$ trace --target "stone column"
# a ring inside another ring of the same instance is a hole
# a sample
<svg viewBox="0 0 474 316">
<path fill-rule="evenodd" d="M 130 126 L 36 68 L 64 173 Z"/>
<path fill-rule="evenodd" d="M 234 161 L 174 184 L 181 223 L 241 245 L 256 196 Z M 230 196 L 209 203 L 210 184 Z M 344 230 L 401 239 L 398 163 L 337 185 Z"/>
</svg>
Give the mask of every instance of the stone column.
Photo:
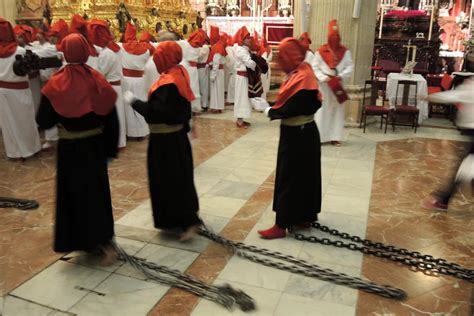
<svg viewBox="0 0 474 316">
<path fill-rule="evenodd" d="M 355 68 L 350 83 L 346 88 L 350 95 L 351 100 L 346 103 L 346 125 L 353 125 L 359 120 L 361 107 L 363 85 L 365 80 L 370 79 L 370 75 L 375 34 L 375 28 L 377 16 L 377 1 L 364 1 L 360 8 L 360 13 L 359 18 L 353 18 L 353 11 L 356 0 L 312 0 L 308 31 L 312 40 L 312 49 L 318 49 L 320 45 L 327 43 L 328 22 L 333 19 L 337 19 L 342 42 L 351 52 Z"/>
<path fill-rule="evenodd" d="M 15 24 L 16 12 L 16 1 L 14 0 L 1 0 L 0 3 L 0 17 L 1 17 L 7 20 L 12 23 L 13 26 Z M 19 1 L 21 0 L 16 0 Z"/>
</svg>

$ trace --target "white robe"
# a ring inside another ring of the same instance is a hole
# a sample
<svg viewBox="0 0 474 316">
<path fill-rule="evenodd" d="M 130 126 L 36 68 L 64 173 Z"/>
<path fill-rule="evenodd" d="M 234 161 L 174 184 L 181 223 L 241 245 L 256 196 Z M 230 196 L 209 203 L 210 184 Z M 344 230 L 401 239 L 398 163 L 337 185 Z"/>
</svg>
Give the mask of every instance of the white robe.
<svg viewBox="0 0 474 316">
<path fill-rule="evenodd" d="M 56 45 L 50 44 L 49 42 L 42 45 L 39 49 L 35 49 L 34 52 L 37 55 L 42 58 L 55 57 L 61 54 L 57 51 Z M 49 69 L 40 70 L 40 78 L 43 87 L 53 74 L 59 70 L 59 68 L 47 68 Z M 52 128 L 45 130 L 45 137 L 46 141 L 57 141 L 59 138 L 58 134 L 58 130 L 56 126 L 52 127 Z"/>
<path fill-rule="evenodd" d="M 226 83 L 227 95 L 227 102 L 230 103 L 234 103 L 235 99 L 235 77 L 236 79 L 235 67 L 234 50 L 232 46 L 228 46 L 227 48 L 226 46 L 227 56 L 225 69 L 228 75 L 228 78 Z"/>
<path fill-rule="evenodd" d="M 216 110 L 224 110 L 225 104 L 225 94 L 224 77 L 225 77 L 224 73 L 223 64 L 225 60 L 224 56 L 219 54 L 215 54 L 213 58 L 212 64 L 212 68 L 210 72 L 210 108 Z"/>
<path fill-rule="evenodd" d="M 183 55 L 182 60 L 180 64 L 183 65 L 188 72 L 190 79 L 190 85 L 196 99 L 192 101 L 191 104 L 193 112 L 201 112 L 201 96 L 199 84 L 199 77 L 197 67 L 191 66 L 190 62 L 197 64 L 200 55 L 201 49 L 200 47 L 196 48 L 192 47 L 187 40 L 181 40 L 177 42 L 182 49 Z"/>
<path fill-rule="evenodd" d="M 273 56 L 272 50 L 270 48 L 270 53 L 264 52 L 262 55 L 262 59 L 263 57 L 266 61 L 268 66 L 268 71 L 266 74 L 262 74 L 261 77 L 263 89 L 264 91 L 261 97 L 266 100 L 267 98 L 267 94 L 270 90 L 271 76 L 271 68 L 270 64 L 272 60 Z"/>
<path fill-rule="evenodd" d="M 204 45 L 201 49 L 199 58 L 198 59 L 198 64 L 205 64 L 205 67 L 198 67 L 199 84 L 201 96 L 201 108 L 209 108 L 210 88 L 209 78 L 210 72 L 209 67 L 207 64 L 207 60 L 210 52 L 209 45 Z"/>
<path fill-rule="evenodd" d="M 248 118 L 251 116 L 252 107 L 248 95 L 248 78 L 244 76 L 238 75 L 237 72 L 244 71 L 245 73 L 247 67 L 254 70 L 256 66 L 256 64 L 251 58 L 248 47 L 235 44 L 234 46 L 235 68 L 236 74 L 235 85 L 234 117 L 243 119 Z"/>
<path fill-rule="evenodd" d="M 100 50 L 98 58 L 98 71 L 103 74 L 108 82 L 123 81 L 121 55 L 121 51 L 118 51 L 117 53 L 106 47 Z M 123 93 L 121 85 L 111 85 L 117 94 L 116 107 L 117 114 L 119 122 L 119 138 L 118 147 L 121 148 L 126 146 L 126 126 L 125 107 L 123 99 Z"/>
<path fill-rule="evenodd" d="M 31 92 L 29 88 L 23 89 L 12 89 L 0 88 L 0 123 L 7 157 L 14 158 L 25 158 L 33 155 L 41 150 L 41 146 L 40 139 L 35 120 L 35 111 Z M 9 57 L 5 58 L 0 58 L 0 81 L 9 82 L 28 82 L 28 78 L 15 75 L 13 71 L 13 65 L 16 55 L 24 55 L 26 51 L 23 47 L 17 47 L 16 52 Z"/>
<path fill-rule="evenodd" d="M 315 116 L 320 135 L 321 142 L 338 141 L 342 141 L 343 137 L 345 118 L 345 113 L 344 104 L 339 104 L 331 89 L 328 86 L 326 82 L 329 78 L 329 75 L 334 75 L 333 70 L 325 63 L 318 51 L 317 51 L 314 55 L 315 60 L 316 76 L 319 82 L 320 91 L 323 99 L 322 106 L 317 112 Z M 344 56 L 337 66 L 337 74 L 342 80 L 343 84 L 347 82 L 351 77 L 354 67 L 350 52 L 348 49 Z"/>
<path fill-rule="evenodd" d="M 127 129 L 126 136 L 133 137 L 146 137 L 149 133 L 149 128 L 143 116 L 138 113 L 132 108 L 130 104 L 124 104 Z M 122 50 L 122 67 L 125 69 L 144 71 L 146 63 L 150 57 L 150 52 L 148 51 L 140 55 L 136 55 L 130 54 L 123 49 Z M 130 91 L 139 99 L 145 101 L 147 100 L 147 94 L 144 87 L 144 77 L 131 77 L 123 76 L 122 87 L 123 91 Z"/>
<path fill-rule="evenodd" d="M 160 75 L 153 60 L 153 58 L 149 58 L 145 66 L 144 75 L 143 80 L 144 78 L 144 92 L 147 96 L 150 89 L 153 85 L 160 77 Z"/>
</svg>

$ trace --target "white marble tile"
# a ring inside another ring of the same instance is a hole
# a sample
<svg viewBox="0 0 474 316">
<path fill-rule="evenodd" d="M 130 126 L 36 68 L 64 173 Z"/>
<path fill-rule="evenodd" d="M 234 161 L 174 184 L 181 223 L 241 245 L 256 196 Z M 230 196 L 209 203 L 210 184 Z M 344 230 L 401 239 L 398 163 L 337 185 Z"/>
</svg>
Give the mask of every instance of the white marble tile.
<svg viewBox="0 0 474 316">
<path fill-rule="evenodd" d="M 342 182 L 335 182 L 332 177 L 325 193 L 328 194 L 348 198 L 357 198 L 369 201 L 371 192 L 371 188 L 365 186 L 359 187 L 353 184 L 349 184 Z"/>
<path fill-rule="evenodd" d="M 310 298 L 316 300 L 345 305 L 356 308 L 358 295 L 358 290 L 330 282 L 323 281 L 318 279 L 306 277 L 298 275 L 292 275 L 289 280 L 284 292 L 293 295 Z M 346 274 L 350 276 L 360 276 L 360 268 L 342 266 L 335 264 L 328 264 L 330 265 L 320 267 L 329 268 L 334 271 Z"/>
<path fill-rule="evenodd" d="M 15 297 L 9 295 L 5 297 L 4 304 L 2 305 L 3 309 L 3 313 L 0 309 L 0 315 L 9 316 L 25 316 L 29 315 L 40 316 L 48 316 L 55 312 L 59 313 L 56 315 L 69 315 L 69 313 L 64 312 L 55 310 L 44 306 Z"/>
<path fill-rule="evenodd" d="M 194 180 L 197 192 L 199 196 L 200 197 L 204 195 L 217 184 L 220 180 L 220 179 L 201 176 L 199 177 L 194 177 Z"/>
<path fill-rule="evenodd" d="M 351 216 L 343 214 L 325 211 L 323 211 L 318 215 L 319 222 L 323 225 L 327 226 L 331 229 L 336 229 L 340 231 L 346 232 L 350 234 L 355 235 L 362 237 L 365 237 L 366 233 L 367 217 Z M 311 232 L 319 236 L 323 236 L 327 237 L 331 235 L 312 228 Z"/>
<path fill-rule="evenodd" d="M 283 291 L 290 276 L 290 273 L 251 262 L 247 259 L 243 259 L 234 255 L 219 276 L 220 279 L 233 282 L 237 282 L 252 286 L 279 291 Z"/>
<path fill-rule="evenodd" d="M 220 305 L 205 299 L 201 299 L 199 303 L 192 313 L 192 316 L 201 316 L 217 315 L 222 316 L 229 315 L 250 315 L 269 316 L 273 315 L 274 311 L 282 293 L 278 291 L 270 290 L 246 285 L 234 282 L 228 282 L 224 280 L 218 279 L 214 283 L 214 285 L 221 285 L 228 283 L 233 287 L 241 290 L 253 298 L 257 306 L 256 310 L 249 312 L 242 312 L 237 306 L 234 310 L 230 311 Z"/>
<path fill-rule="evenodd" d="M 98 284 L 107 278 L 111 274 L 107 272 L 61 261 L 58 261 L 53 264 L 31 279 L 23 284 L 12 292 L 13 295 L 50 307 L 61 310 L 68 310 L 82 298 L 88 294 L 90 290 L 94 290 Z"/>
<path fill-rule="evenodd" d="M 236 199 L 248 200 L 253 194 L 257 190 L 258 186 L 257 184 L 248 183 L 225 180 L 221 180 L 208 192 L 207 196 L 213 196 L 228 197 Z"/>
<path fill-rule="evenodd" d="M 369 203 L 370 201 L 367 199 L 355 197 L 348 197 L 340 195 L 334 195 L 331 189 L 332 184 L 330 184 L 326 193 L 323 200 L 322 207 L 322 212 L 331 212 L 349 215 L 351 216 L 366 217 L 368 213 Z"/>
<path fill-rule="evenodd" d="M 287 316 L 291 315 L 306 316 L 351 316 L 355 315 L 355 308 L 339 304 L 316 300 L 284 293 L 282 296 L 274 314 L 276 316 Z"/>
<path fill-rule="evenodd" d="M 158 232 L 154 237 L 150 239 L 150 243 L 178 249 L 187 250 L 200 253 L 208 246 L 210 241 L 207 239 L 198 235 L 191 240 L 186 242 L 180 242 L 178 235 L 174 234 L 170 234 L 165 232 Z M 220 232 L 228 222 L 229 218 L 222 217 L 205 214 L 201 213 L 200 215 L 204 223 L 211 229 L 215 232 Z"/>
<path fill-rule="evenodd" d="M 233 169 L 206 165 L 200 165 L 194 169 L 194 173 L 195 177 L 199 177 L 212 178 L 221 179 L 223 178 L 233 171 Z"/>
<path fill-rule="evenodd" d="M 374 169 L 375 159 L 360 160 L 346 159 L 341 158 L 338 163 L 337 168 L 339 170 L 351 170 L 369 172 L 372 174 Z"/>
<path fill-rule="evenodd" d="M 101 258 L 100 256 L 94 255 L 79 251 L 75 251 L 64 256 L 63 259 L 70 263 L 78 264 L 102 270 L 112 272 L 116 270 L 123 265 L 123 261 L 117 261 L 112 265 L 105 267 L 99 265 Z M 134 255 L 143 248 L 146 244 L 145 242 L 133 240 L 125 238 L 117 237 L 116 240 L 117 244 L 129 254 Z"/>
<path fill-rule="evenodd" d="M 237 182 L 243 182 L 247 183 L 260 185 L 271 175 L 272 171 L 270 170 L 255 170 L 243 168 L 240 168 L 235 170 L 230 174 L 223 179 L 225 180 Z"/>
<path fill-rule="evenodd" d="M 190 266 L 199 255 L 198 253 L 179 249 L 161 246 L 153 244 L 148 244 L 134 256 L 145 259 L 149 262 L 155 263 L 158 265 L 163 265 L 169 268 L 179 270 L 183 272 Z M 147 277 L 127 263 L 126 263 L 115 272 L 119 274 L 137 279 L 146 280 Z"/>
<path fill-rule="evenodd" d="M 252 170 L 272 171 L 275 170 L 276 166 L 277 156 L 275 155 L 272 159 L 266 160 L 268 159 L 258 159 L 250 158 L 245 161 L 241 166 L 241 168 L 244 168 Z"/>
<path fill-rule="evenodd" d="M 207 194 L 200 198 L 200 212 L 203 214 L 232 218 L 238 211 L 247 201 L 243 199 L 221 196 L 216 196 Z"/>
<path fill-rule="evenodd" d="M 134 227 L 142 229 L 150 230 L 154 231 L 155 229 L 152 214 L 151 204 L 151 200 L 147 200 L 133 210 L 128 213 L 118 220 L 116 222 L 117 224 Z"/>
<path fill-rule="evenodd" d="M 129 315 L 146 315 L 168 290 L 170 288 L 153 282 L 148 282 L 119 275 L 112 275 L 108 278 L 96 288 L 96 291 L 105 295 L 98 295 L 95 293 L 90 293 L 72 308 L 71 307 L 70 312 L 80 315 L 89 315 L 93 316 L 100 315 L 108 316 Z"/>
<path fill-rule="evenodd" d="M 343 248 L 339 248 L 332 246 L 325 245 L 314 243 L 304 242 L 304 245 L 301 250 L 298 257 L 301 259 L 317 265 L 331 268 L 332 264 L 339 264 L 346 267 L 359 269 L 362 267 L 363 255 L 362 253 Z M 336 238 L 329 238 L 333 240 Z M 351 242 L 345 241 L 349 244 Z M 308 234 L 305 231 L 304 234 Z"/>
<path fill-rule="evenodd" d="M 239 155 L 232 155 L 219 152 L 219 153 L 212 157 L 207 160 L 200 165 L 200 167 L 212 167 L 227 168 L 234 169 L 239 167 L 244 163 L 245 159 L 241 158 L 243 157 Z"/>
</svg>

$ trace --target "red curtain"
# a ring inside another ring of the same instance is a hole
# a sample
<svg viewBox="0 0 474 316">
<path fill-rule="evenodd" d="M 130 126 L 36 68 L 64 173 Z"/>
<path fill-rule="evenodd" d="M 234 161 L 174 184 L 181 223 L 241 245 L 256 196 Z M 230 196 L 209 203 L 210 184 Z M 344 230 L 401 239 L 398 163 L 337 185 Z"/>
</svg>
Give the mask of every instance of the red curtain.
<svg viewBox="0 0 474 316">
<path fill-rule="evenodd" d="M 263 32 L 266 37 L 268 43 L 271 44 L 277 44 L 281 42 L 284 38 L 291 37 L 293 36 L 293 24 L 281 23 L 264 23 L 263 28 Z"/>
</svg>

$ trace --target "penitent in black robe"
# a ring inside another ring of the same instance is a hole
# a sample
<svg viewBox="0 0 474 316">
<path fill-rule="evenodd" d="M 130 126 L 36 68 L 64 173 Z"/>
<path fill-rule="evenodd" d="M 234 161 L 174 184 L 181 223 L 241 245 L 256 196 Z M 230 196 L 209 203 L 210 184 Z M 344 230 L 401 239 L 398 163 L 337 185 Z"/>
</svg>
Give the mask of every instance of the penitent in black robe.
<svg viewBox="0 0 474 316">
<path fill-rule="evenodd" d="M 321 210 L 321 154 L 319 132 L 314 121 L 301 126 L 287 126 L 281 125 L 280 132 L 273 205 L 273 209 L 276 213 L 276 224 L 281 228 L 286 228 L 304 222 L 311 222 L 317 220 L 317 215 Z M 288 100 L 282 108 L 269 110 L 269 116 L 271 120 L 281 119 L 304 115 L 312 115 L 322 106 L 317 99 L 318 90 L 301 90 Z"/>
<path fill-rule="evenodd" d="M 191 103 L 181 96 L 174 84 L 168 84 L 160 87 L 150 96 L 148 102 L 136 101 L 132 105 L 134 109 L 144 117 L 148 124 L 183 124 L 184 128 L 177 132 L 161 134 L 151 133 L 149 138 L 148 157 L 148 164 L 149 186 L 153 212 L 154 226 L 160 229 L 184 229 L 201 223 L 198 213 L 199 207 L 198 199 L 194 183 L 194 167 L 191 147 L 187 133 L 189 129 L 189 121 L 191 117 Z"/>
<path fill-rule="evenodd" d="M 43 95 L 37 116 L 37 122 L 41 128 L 48 129 L 60 124 L 68 131 L 81 131 L 90 130 L 101 126 L 105 129 L 102 134 L 81 139 L 59 139 L 57 149 L 56 215 L 55 224 L 54 249 L 57 252 L 68 252 L 77 250 L 94 251 L 101 246 L 107 245 L 112 239 L 114 235 L 114 224 L 107 167 L 107 158 L 116 157 L 118 144 L 119 126 L 115 108 L 108 116 L 100 116 L 90 112 L 79 118 L 67 118 L 60 115 L 53 108 L 48 98 Z"/>
</svg>

